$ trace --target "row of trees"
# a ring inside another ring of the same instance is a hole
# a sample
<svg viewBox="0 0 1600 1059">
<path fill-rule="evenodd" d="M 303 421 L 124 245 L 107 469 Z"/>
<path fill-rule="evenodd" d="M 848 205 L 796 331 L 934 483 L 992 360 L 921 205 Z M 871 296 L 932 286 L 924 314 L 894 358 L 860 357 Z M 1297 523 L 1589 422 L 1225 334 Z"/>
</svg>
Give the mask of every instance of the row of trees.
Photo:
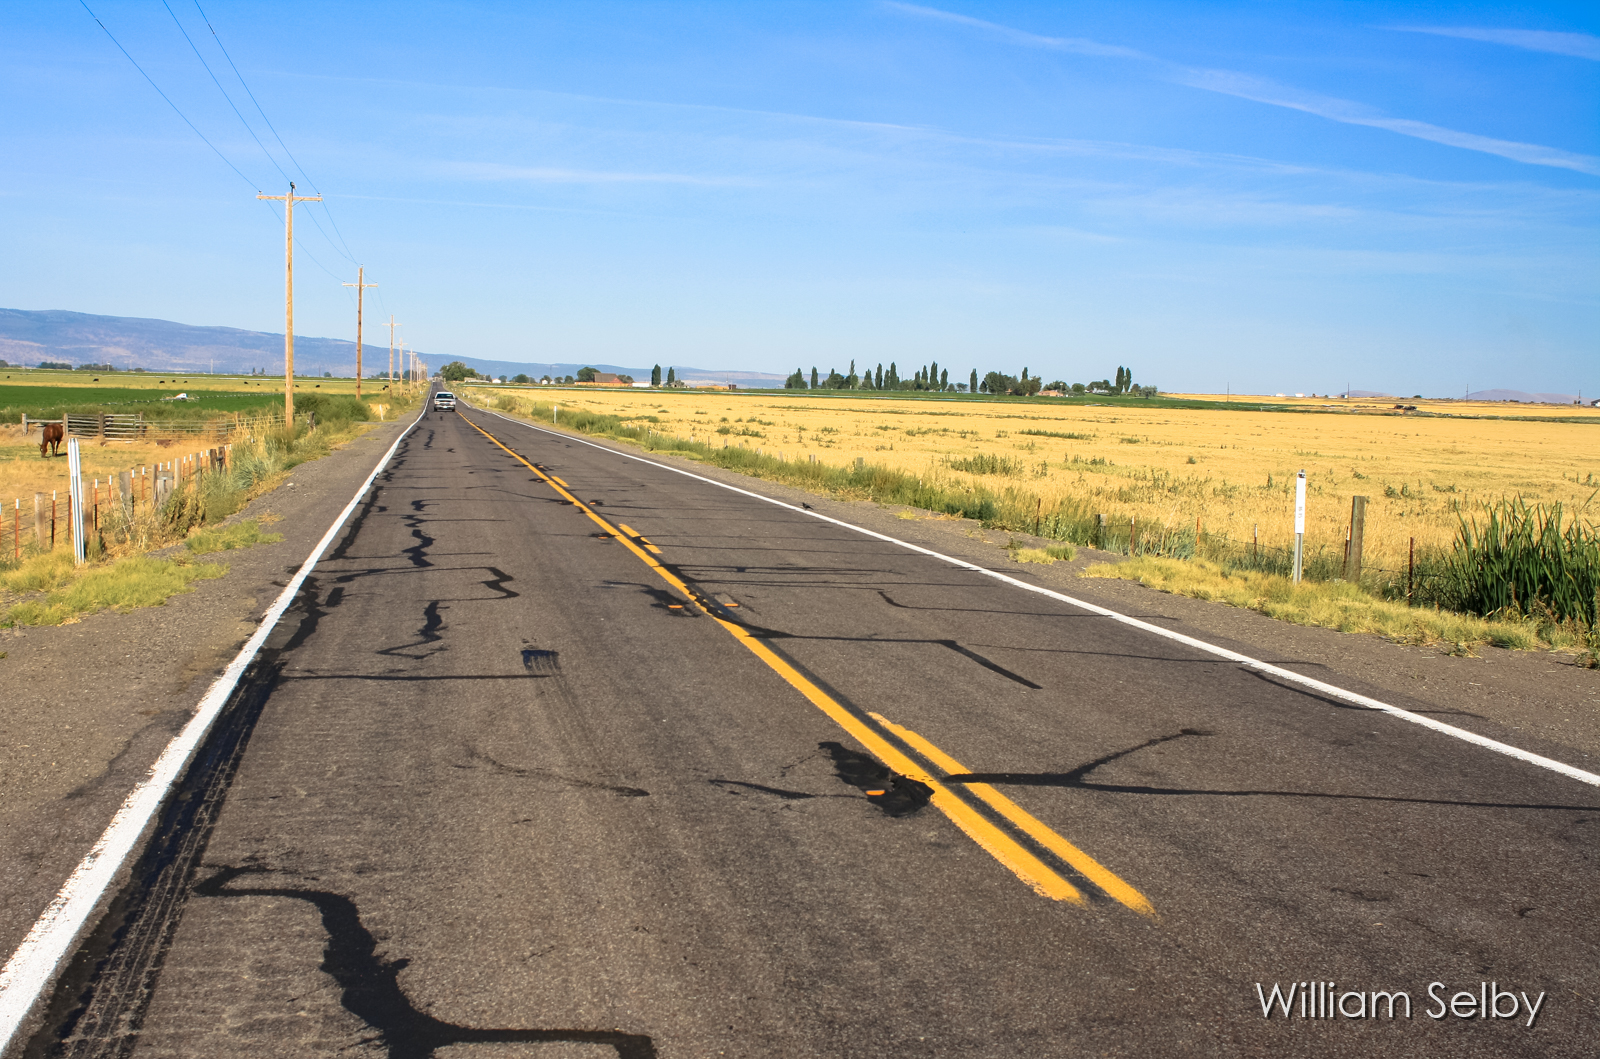
<svg viewBox="0 0 1600 1059">
<path fill-rule="evenodd" d="M 482 379 L 493 382 L 495 377 L 478 372 L 459 361 L 453 361 L 441 368 L 439 374 L 444 380 L 453 383 L 471 379 Z M 537 381 L 547 384 L 570 384 L 594 382 L 600 373 L 597 368 L 585 366 L 574 375 L 569 374 L 564 377 L 544 375 Z M 497 378 L 500 383 L 532 384 L 534 380 L 524 372 L 508 378 L 504 373 Z M 630 385 L 634 382 L 633 376 L 620 373 L 617 377 L 619 382 Z M 652 374 L 652 384 L 660 385 L 660 369 L 657 365 Z M 669 368 L 669 385 L 675 385 L 675 376 Z"/>
<path fill-rule="evenodd" d="M 871 390 L 896 390 L 985 393 L 1030 396 L 1046 391 L 1063 394 L 1133 394 L 1146 397 L 1155 396 L 1158 391 L 1154 386 L 1134 386 L 1130 368 L 1118 366 L 1115 379 L 1069 384 L 1061 380 L 1044 383 L 1041 376 L 1031 376 L 1026 366 L 1018 378 L 999 371 L 990 371 L 980 380 L 977 370 L 973 368 L 967 382 L 950 383 L 948 369 L 941 369 L 936 361 L 916 370 L 910 378 L 901 379 L 894 361 L 886 369 L 881 365 L 858 376 L 852 360 L 848 375 L 842 375 L 832 368 L 825 378 L 813 366 L 809 380 L 800 368 L 785 380 L 785 389 Z"/>
<path fill-rule="evenodd" d="M 895 361 L 858 374 L 853 359 L 846 375 L 832 369 L 823 377 L 814 365 L 808 378 L 800 368 L 785 380 L 785 389 L 966 392 L 1030 396 L 1045 392 L 1080 395 L 1095 394 L 1128 394 L 1152 398 L 1158 392 L 1155 386 L 1135 386 L 1130 368 L 1118 366 L 1114 379 L 1069 384 L 1061 380 L 1044 383 L 1041 376 L 1031 376 L 1026 366 L 1018 378 L 999 371 L 990 371 L 980 379 L 976 369 L 971 370 L 968 381 L 951 383 L 948 369 L 942 369 L 936 361 L 917 369 L 908 378 L 901 378 Z M 458 360 L 441 369 L 440 375 L 451 383 L 482 376 Z M 594 381 L 599 373 L 594 367 L 584 367 L 574 376 L 558 377 L 542 376 L 541 383 L 568 384 Z M 673 367 L 668 368 L 664 379 L 659 363 L 651 369 L 651 386 L 682 387 Z M 534 381 L 520 373 L 510 381 L 526 384 Z M 618 375 L 618 380 L 632 385 L 632 376 Z"/>
<path fill-rule="evenodd" d="M 831 368 L 826 377 L 821 376 L 815 366 L 811 369 L 809 384 L 803 371 L 799 369 L 785 380 L 785 389 L 867 390 L 896 390 L 950 392 L 965 392 L 977 383 L 977 373 L 973 372 L 969 383 L 950 383 L 948 369 L 941 369 L 936 361 L 918 369 L 909 377 L 901 379 L 896 363 L 892 362 L 886 370 L 881 363 L 858 376 L 855 363 L 852 359 L 848 373 L 843 375 Z"/>
</svg>

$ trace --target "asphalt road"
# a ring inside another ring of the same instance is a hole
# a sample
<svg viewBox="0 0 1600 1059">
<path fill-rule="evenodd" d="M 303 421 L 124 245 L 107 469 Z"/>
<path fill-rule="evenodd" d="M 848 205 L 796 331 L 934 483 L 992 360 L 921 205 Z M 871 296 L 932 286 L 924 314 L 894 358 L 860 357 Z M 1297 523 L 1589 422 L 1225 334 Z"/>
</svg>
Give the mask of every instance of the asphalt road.
<svg viewBox="0 0 1600 1059">
<path fill-rule="evenodd" d="M 267 647 L 110 918 L 77 959 L 28 1055 L 517 1057 L 1262 1055 L 1583 1056 L 1600 1040 L 1600 791 L 1376 712 L 1306 693 L 1214 657 L 880 540 L 569 438 L 469 409 L 427 416 L 406 441 Z M 1327 982 L 1346 1014 L 1303 1017 L 1300 999 L 1264 1018 L 1258 989 Z M 1504 1018 L 1462 1017 L 1492 981 Z M 1392 1019 L 1371 991 L 1409 993 Z"/>
</svg>

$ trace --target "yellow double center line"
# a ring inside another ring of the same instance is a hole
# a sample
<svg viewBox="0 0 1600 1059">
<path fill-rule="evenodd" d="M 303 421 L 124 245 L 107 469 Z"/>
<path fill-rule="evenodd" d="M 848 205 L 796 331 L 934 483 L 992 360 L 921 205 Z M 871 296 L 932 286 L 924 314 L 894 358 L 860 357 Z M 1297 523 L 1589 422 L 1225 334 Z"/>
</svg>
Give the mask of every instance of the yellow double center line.
<svg viewBox="0 0 1600 1059">
<path fill-rule="evenodd" d="M 990 854 L 1043 897 L 1085 905 L 1085 895 L 1068 880 L 954 793 L 948 779 L 970 773 L 962 765 L 923 737 L 876 714 L 870 715 L 880 728 L 867 723 L 830 696 L 742 626 L 718 615 L 717 607 L 654 557 L 660 550 L 628 527 L 614 525 L 574 495 L 566 482 L 540 469 L 462 414 L 463 420 L 530 471 L 632 552 L 645 565 L 695 605 L 892 770 L 925 785 L 932 790 L 931 803 Z M 1154 916 L 1154 908 L 1141 893 L 986 783 L 964 783 L 966 790 L 1109 896 L 1139 913 Z M 939 778 L 885 737 L 885 731 L 894 735 L 946 774 Z"/>
</svg>

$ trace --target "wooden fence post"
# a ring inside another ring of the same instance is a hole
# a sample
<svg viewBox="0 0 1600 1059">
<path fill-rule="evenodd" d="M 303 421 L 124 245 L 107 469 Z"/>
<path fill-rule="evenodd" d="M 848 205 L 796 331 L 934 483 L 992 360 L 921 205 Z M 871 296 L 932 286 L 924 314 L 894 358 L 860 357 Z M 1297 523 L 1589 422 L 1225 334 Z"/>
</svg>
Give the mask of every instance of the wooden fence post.
<svg viewBox="0 0 1600 1059">
<path fill-rule="evenodd" d="M 34 497 L 34 523 L 36 543 L 42 548 L 44 544 L 46 531 L 44 508 L 44 496 L 42 492 L 35 492 Z"/>
<path fill-rule="evenodd" d="M 1107 529 L 1108 517 L 1105 513 L 1098 513 L 1094 515 L 1095 525 L 1095 548 L 1103 548 Z"/>
<path fill-rule="evenodd" d="M 1345 580 L 1354 583 L 1360 581 L 1365 510 L 1368 498 L 1364 496 L 1353 496 L 1352 503 L 1349 542 L 1344 574 Z"/>
</svg>

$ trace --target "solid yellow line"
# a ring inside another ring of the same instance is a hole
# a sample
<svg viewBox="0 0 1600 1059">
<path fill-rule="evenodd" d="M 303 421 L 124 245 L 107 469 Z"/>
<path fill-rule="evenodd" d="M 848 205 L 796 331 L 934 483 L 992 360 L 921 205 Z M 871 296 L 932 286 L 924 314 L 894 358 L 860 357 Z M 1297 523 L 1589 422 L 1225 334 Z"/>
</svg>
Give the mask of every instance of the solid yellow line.
<svg viewBox="0 0 1600 1059">
<path fill-rule="evenodd" d="M 463 415 L 466 422 L 553 487 L 591 519 L 610 532 L 652 570 L 697 605 L 720 626 L 894 771 L 930 786 L 934 793 L 929 801 L 974 840 L 977 844 L 1042 896 L 1081 905 L 1087 903 L 1078 889 L 1022 846 L 955 796 L 949 789 L 816 686 L 742 627 L 717 616 L 694 590 L 580 500 L 551 475 L 546 474 Z"/>
<path fill-rule="evenodd" d="M 551 475 L 550 478 L 553 481 L 564 487 L 568 487 L 566 482 L 557 477 Z"/>
<path fill-rule="evenodd" d="M 1155 915 L 1155 909 L 1144 896 L 1109 870 L 1028 813 L 990 785 L 983 783 L 968 783 L 962 785 L 999 812 L 1028 835 L 1081 873 L 1107 894 L 1131 909 L 1146 915 Z M 920 735 L 873 712 L 873 718 L 911 745 L 951 776 L 970 774 L 968 769 Z"/>
<path fill-rule="evenodd" d="M 894 771 L 925 784 L 933 790 L 931 802 L 992 856 L 1041 895 L 1082 905 L 1086 902 L 1077 888 L 964 803 L 935 778 L 823 692 L 746 630 L 712 615 L 734 637 Z"/>
</svg>

